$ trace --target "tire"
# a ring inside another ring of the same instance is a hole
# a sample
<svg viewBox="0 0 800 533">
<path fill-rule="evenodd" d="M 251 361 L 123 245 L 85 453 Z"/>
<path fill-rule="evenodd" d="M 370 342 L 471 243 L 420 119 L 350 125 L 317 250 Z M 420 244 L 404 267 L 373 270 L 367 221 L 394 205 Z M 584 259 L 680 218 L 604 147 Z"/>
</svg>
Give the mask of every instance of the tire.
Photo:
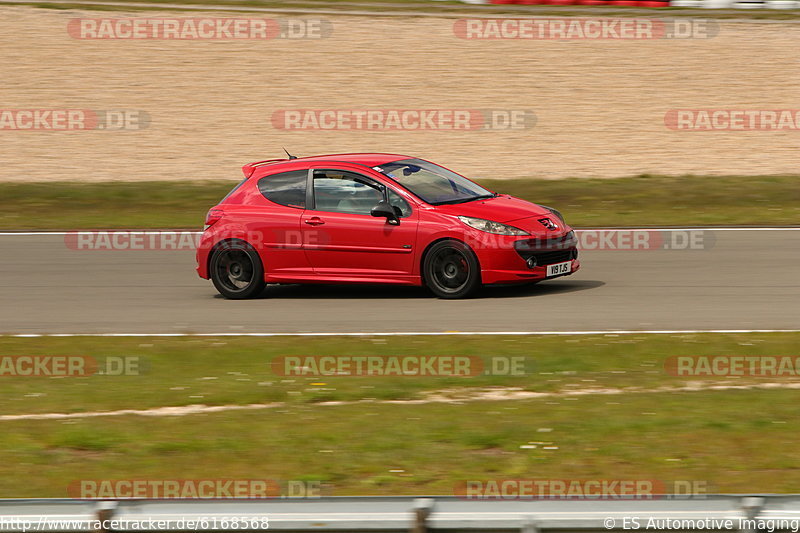
<svg viewBox="0 0 800 533">
<path fill-rule="evenodd" d="M 426 253 L 423 264 L 423 279 L 426 285 L 438 298 L 451 299 L 465 298 L 475 293 L 481 285 L 479 264 L 475 255 L 469 247 L 458 241 L 446 240 L 435 243 Z"/>
<path fill-rule="evenodd" d="M 210 263 L 210 276 L 215 287 L 221 295 L 229 299 L 248 299 L 259 295 L 265 289 L 264 272 L 261 260 L 257 252 L 248 243 L 241 241 L 231 241 L 223 244 L 214 251 Z"/>
</svg>

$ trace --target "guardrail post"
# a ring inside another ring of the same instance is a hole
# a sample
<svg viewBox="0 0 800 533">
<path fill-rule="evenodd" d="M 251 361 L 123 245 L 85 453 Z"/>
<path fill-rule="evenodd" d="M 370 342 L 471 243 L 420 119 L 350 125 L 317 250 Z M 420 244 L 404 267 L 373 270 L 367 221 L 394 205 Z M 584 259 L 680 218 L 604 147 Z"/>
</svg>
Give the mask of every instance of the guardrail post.
<svg viewBox="0 0 800 533">
<path fill-rule="evenodd" d="M 756 519 L 760 514 L 765 504 L 765 497 L 744 497 L 741 501 L 741 506 L 744 512 L 748 522 Z M 758 527 L 754 527 L 751 529 L 744 528 L 741 530 L 755 533 L 758 529 Z"/>
<path fill-rule="evenodd" d="M 410 530 L 410 533 L 427 533 L 427 520 L 433 509 L 435 502 L 435 500 L 431 498 L 419 498 L 414 500 L 414 522 Z"/>
<path fill-rule="evenodd" d="M 540 533 L 536 522 L 532 517 L 528 517 L 523 521 L 520 533 Z"/>
<path fill-rule="evenodd" d="M 97 504 L 96 518 L 100 525 L 99 529 L 95 529 L 96 533 L 104 533 L 110 531 L 110 528 L 103 527 L 104 522 L 112 519 L 117 509 L 118 503 L 117 501 L 102 501 Z"/>
</svg>

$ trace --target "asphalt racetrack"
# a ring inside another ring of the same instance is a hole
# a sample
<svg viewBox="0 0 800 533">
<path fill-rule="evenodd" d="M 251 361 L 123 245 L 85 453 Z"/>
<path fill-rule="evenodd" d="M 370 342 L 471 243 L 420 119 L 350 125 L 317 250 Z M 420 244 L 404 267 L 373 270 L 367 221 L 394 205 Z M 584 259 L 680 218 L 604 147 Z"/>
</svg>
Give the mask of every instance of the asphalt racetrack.
<svg viewBox="0 0 800 533">
<path fill-rule="evenodd" d="M 704 230 L 706 244 L 698 250 L 581 250 L 582 269 L 576 274 L 527 287 L 499 287 L 486 289 L 478 298 L 460 301 L 440 301 L 421 288 L 360 286 L 269 286 L 262 298 L 246 301 L 228 301 L 219 296 L 211 283 L 195 276 L 194 251 L 70 250 L 63 234 L 0 234 L 0 282 L 2 289 L 0 312 L 0 334 L 103 333 L 122 334 L 245 333 L 500 332 L 552 332 L 556 331 L 800 329 L 800 230 L 767 228 L 759 230 Z"/>
</svg>

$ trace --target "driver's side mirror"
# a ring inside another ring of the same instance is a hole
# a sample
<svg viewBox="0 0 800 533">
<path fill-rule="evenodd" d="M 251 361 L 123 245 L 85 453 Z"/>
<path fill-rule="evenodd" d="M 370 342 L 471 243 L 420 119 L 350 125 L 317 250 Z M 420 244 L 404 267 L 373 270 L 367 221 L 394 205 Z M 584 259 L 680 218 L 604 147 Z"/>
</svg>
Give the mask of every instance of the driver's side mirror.
<svg viewBox="0 0 800 533">
<path fill-rule="evenodd" d="M 382 217 L 386 218 L 388 223 L 393 225 L 397 225 L 400 223 L 399 218 L 394 208 L 389 203 L 385 201 L 380 201 L 371 211 L 371 216 L 376 217 Z"/>
</svg>

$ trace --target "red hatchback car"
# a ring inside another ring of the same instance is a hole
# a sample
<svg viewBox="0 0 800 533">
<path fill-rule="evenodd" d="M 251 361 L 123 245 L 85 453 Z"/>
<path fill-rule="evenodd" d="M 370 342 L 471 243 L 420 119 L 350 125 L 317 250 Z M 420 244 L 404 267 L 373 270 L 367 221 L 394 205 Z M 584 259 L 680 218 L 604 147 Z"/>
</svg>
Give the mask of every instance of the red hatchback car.
<svg viewBox="0 0 800 533">
<path fill-rule="evenodd" d="M 259 295 L 267 283 L 375 283 L 426 286 L 440 298 L 461 298 L 472 294 L 483 284 L 530 283 L 574 273 L 579 267 L 576 236 L 557 210 L 488 190 L 451 170 L 418 158 L 394 154 L 360 153 L 260 161 L 243 166 L 245 179 L 209 211 L 197 253 L 197 271 L 200 277 L 212 280 L 218 291 L 227 298 L 242 299 Z"/>
</svg>

